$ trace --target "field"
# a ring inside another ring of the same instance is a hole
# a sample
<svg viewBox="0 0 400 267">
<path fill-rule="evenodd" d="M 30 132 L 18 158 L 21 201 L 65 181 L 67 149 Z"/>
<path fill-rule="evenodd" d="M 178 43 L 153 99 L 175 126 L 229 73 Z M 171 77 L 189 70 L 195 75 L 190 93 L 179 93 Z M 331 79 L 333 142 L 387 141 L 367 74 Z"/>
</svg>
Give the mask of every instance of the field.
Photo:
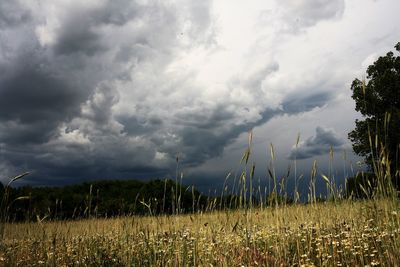
<svg viewBox="0 0 400 267">
<path fill-rule="evenodd" d="M 303 204 L 252 209 L 230 210 L 171 216 L 136 216 L 108 219 L 90 219 L 78 221 L 68 221 L 6 224 L 1 250 L 0 264 L 4 266 L 237 266 L 400 266 L 400 208 L 397 201 L 381 199 L 382 200 L 349 201 Z"/>
</svg>

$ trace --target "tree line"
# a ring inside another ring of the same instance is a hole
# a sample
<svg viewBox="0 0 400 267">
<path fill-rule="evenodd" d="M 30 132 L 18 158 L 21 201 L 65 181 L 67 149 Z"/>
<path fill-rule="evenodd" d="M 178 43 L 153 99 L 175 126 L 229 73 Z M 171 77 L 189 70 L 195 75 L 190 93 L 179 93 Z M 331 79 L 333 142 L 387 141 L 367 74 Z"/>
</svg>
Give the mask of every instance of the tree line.
<svg viewBox="0 0 400 267">
<path fill-rule="evenodd" d="M 8 186 L 8 201 L 7 206 L 8 220 L 14 221 L 35 220 L 45 217 L 51 219 L 74 219 L 96 217 L 108 217 L 121 216 L 133 214 L 159 214 L 163 213 L 168 214 L 189 212 L 195 209 L 205 209 L 206 199 L 200 192 L 192 187 L 184 187 L 167 178 L 166 180 L 153 180 L 148 182 L 144 182 L 135 180 L 124 180 L 96 181 L 92 183 L 85 183 L 60 187 L 36 187 L 26 186 L 14 188 Z M 0 199 L 4 199 L 5 187 L 0 184 Z"/>
<path fill-rule="evenodd" d="M 168 179 L 157 179 L 145 182 L 134 180 L 105 180 L 60 187 L 35 187 L 29 186 L 15 187 L 5 186 L 0 183 L 0 200 L 7 200 L 1 211 L 3 215 L 2 221 L 34 221 L 46 219 L 55 220 L 64 220 L 90 218 L 104 218 L 134 215 L 166 215 L 213 211 L 220 209 L 232 209 L 249 207 L 249 200 L 233 194 L 214 196 L 201 194 L 194 186 L 185 186 Z M 262 201 L 253 197 L 252 202 L 256 207 Z M 282 196 L 280 203 L 284 202 Z"/>
</svg>

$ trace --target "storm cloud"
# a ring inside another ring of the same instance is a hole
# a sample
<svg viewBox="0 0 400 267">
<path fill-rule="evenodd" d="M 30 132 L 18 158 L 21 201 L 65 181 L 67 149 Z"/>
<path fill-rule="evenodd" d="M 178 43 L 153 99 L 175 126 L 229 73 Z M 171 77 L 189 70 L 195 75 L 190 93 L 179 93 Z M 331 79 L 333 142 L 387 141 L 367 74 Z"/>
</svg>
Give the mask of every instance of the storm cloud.
<svg viewBox="0 0 400 267">
<path fill-rule="evenodd" d="M 0 2 L 0 180 L 29 169 L 34 173 L 26 178 L 26 182 L 37 185 L 68 184 L 92 179 L 131 178 L 151 178 L 175 175 L 176 156 L 182 168 L 200 169 L 206 161 L 223 156 L 225 151 L 250 129 L 260 127 L 281 116 L 299 116 L 317 109 L 324 109 L 348 96 L 342 91 L 351 70 L 343 68 L 336 58 L 323 49 L 299 45 L 299 38 L 310 38 L 308 31 L 319 28 L 322 21 L 333 23 L 341 20 L 347 7 L 344 0 L 326 1 L 260 1 L 253 9 L 235 8 L 236 3 L 212 1 L 140 1 L 116 0 L 88 1 L 5 1 Z M 344 145 L 331 131 L 317 128 L 316 136 L 307 140 L 298 150 L 297 158 L 305 158 L 327 152 L 323 146 L 329 143 L 335 147 Z M 258 19 L 261 13 L 274 23 L 260 23 Z M 354 61 L 364 61 L 366 52 Z M 231 14 L 238 14 L 232 21 Z M 350 53 L 342 48 L 341 53 Z M 273 11 L 264 13 L 270 7 Z"/>
<path fill-rule="evenodd" d="M 297 147 L 295 145 L 292 149 L 288 158 L 291 159 L 306 159 L 321 155 L 328 154 L 331 150 L 331 149 L 335 151 L 342 148 L 345 143 L 345 141 L 340 138 L 332 129 L 329 129 L 318 126 L 315 131 L 316 131 L 315 136 L 310 137 L 304 141 L 299 143 Z"/>
<path fill-rule="evenodd" d="M 14 27 L 27 22 L 31 20 L 31 15 L 28 9 L 24 8 L 24 7 L 19 1 L 5 0 L 0 3 L 0 28 Z"/>
</svg>

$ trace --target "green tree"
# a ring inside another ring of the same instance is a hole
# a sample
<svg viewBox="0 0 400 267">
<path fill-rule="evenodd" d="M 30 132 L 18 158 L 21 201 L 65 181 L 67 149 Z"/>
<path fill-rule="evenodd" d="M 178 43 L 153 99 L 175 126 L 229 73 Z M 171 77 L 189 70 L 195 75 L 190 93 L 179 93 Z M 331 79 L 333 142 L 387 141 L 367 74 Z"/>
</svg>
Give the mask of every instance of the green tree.
<svg viewBox="0 0 400 267">
<path fill-rule="evenodd" d="M 398 180 L 399 159 L 400 129 L 400 56 L 395 56 L 393 52 L 388 52 L 385 56 L 381 56 L 371 65 L 367 68 L 367 76 L 365 80 L 355 79 L 351 85 L 352 97 L 355 101 L 356 105 L 355 109 L 362 114 L 363 118 L 355 121 L 356 128 L 348 134 L 349 138 L 353 144 L 353 149 L 355 153 L 365 158 L 366 162 L 372 171 L 374 168 L 374 162 L 379 159 L 383 150 L 385 157 L 390 161 L 389 165 L 393 179 L 396 175 Z M 396 51 L 400 53 L 400 41 L 395 47 Z"/>
</svg>

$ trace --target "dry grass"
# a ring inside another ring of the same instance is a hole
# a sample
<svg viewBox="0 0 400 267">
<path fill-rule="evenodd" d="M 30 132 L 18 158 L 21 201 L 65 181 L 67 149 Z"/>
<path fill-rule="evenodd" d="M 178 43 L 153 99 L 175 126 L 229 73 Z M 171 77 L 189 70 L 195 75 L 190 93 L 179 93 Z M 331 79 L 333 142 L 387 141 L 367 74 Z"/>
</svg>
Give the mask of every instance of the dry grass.
<svg viewBox="0 0 400 267">
<path fill-rule="evenodd" d="M 188 266 L 364 266 L 400 266 L 400 209 L 396 202 L 385 200 L 370 200 L 357 202 L 323 203 L 308 205 L 296 205 L 273 208 L 214 212 L 210 213 L 174 216 L 142 217 L 129 217 L 110 219 L 95 219 L 78 221 L 7 224 L 3 244 L 0 255 L 0 264 L 4 266 Z"/>
</svg>

